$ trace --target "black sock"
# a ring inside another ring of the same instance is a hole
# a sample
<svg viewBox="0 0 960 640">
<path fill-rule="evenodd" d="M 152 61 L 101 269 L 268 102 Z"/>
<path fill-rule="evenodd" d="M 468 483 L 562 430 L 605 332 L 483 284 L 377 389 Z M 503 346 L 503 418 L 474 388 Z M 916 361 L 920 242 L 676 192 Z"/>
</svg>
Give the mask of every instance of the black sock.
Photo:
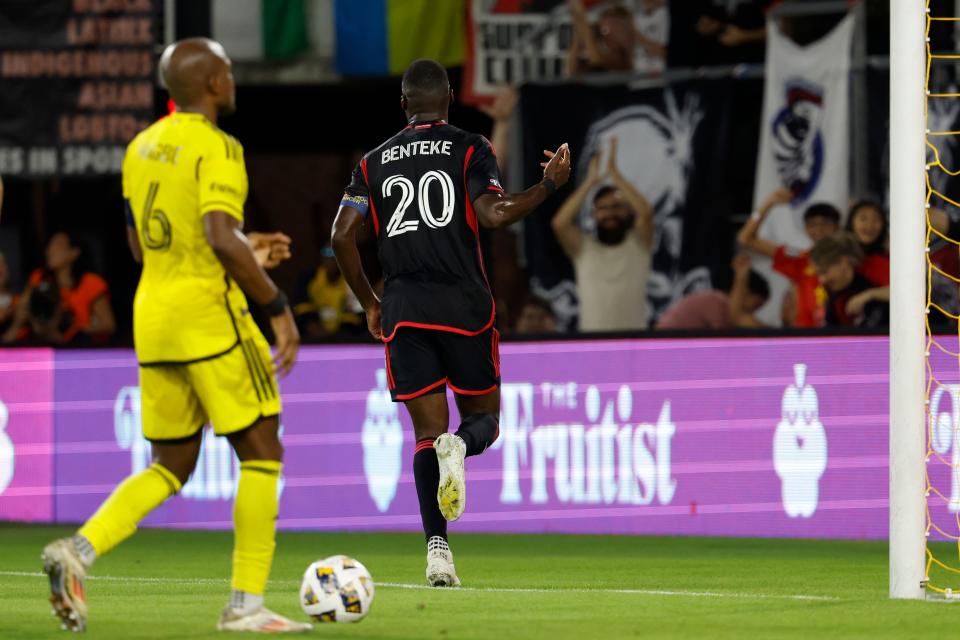
<svg viewBox="0 0 960 640">
<path fill-rule="evenodd" d="M 437 457 L 433 444 L 434 439 L 425 439 L 417 442 L 415 451 L 413 468 L 423 527 L 427 542 L 432 536 L 437 536 L 447 539 L 447 522 L 440 511 L 437 499 L 437 493 L 439 485 L 439 469 Z"/>
<path fill-rule="evenodd" d="M 478 455 L 495 442 L 499 434 L 499 417 L 493 414 L 476 414 L 465 417 L 456 434 L 463 439 L 466 444 L 466 457 Z"/>
</svg>

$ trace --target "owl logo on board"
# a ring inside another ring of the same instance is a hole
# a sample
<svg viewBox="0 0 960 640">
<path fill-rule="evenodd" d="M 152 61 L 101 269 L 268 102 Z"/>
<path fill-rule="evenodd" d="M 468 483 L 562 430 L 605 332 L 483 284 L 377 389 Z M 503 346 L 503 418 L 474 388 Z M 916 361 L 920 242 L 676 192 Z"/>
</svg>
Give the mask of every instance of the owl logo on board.
<svg viewBox="0 0 960 640">
<path fill-rule="evenodd" d="M 387 385 L 386 371 L 380 368 L 376 373 L 377 387 L 368 393 L 366 405 L 366 416 L 362 429 L 363 464 L 369 493 L 380 512 L 386 512 L 395 497 L 402 467 L 403 432 L 397 405 L 392 400 Z"/>
<path fill-rule="evenodd" d="M 827 441 L 824 427 L 819 418 L 819 404 L 816 390 L 805 381 L 807 366 L 803 364 L 794 364 L 794 383 L 787 387 L 783 395 L 781 420 L 777 427 L 773 444 L 773 457 L 774 467 L 781 480 L 784 512 L 791 518 L 809 518 L 816 512 L 819 499 L 819 484 L 827 464 Z"/>
</svg>

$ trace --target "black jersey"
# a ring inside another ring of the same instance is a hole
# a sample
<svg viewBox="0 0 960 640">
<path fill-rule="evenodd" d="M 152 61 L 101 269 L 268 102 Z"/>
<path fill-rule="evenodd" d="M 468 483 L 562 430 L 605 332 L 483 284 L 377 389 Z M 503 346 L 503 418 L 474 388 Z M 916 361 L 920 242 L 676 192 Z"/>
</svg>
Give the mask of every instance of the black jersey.
<svg viewBox="0 0 960 640">
<path fill-rule="evenodd" d="M 354 171 L 342 202 L 371 217 L 378 239 L 378 250 L 385 280 L 382 304 L 382 326 L 384 341 L 389 342 L 399 327 L 405 326 L 450 331 L 466 335 L 479 335 L 494 323 L 495 307 L 484 269 L 480 250 L 477 218 L 472 203 L 482 194 L 502 192 L 496 159 L 490 143 L 483 137 L 438 121 L 409 126 L 363 157 Z"/>
</svg>

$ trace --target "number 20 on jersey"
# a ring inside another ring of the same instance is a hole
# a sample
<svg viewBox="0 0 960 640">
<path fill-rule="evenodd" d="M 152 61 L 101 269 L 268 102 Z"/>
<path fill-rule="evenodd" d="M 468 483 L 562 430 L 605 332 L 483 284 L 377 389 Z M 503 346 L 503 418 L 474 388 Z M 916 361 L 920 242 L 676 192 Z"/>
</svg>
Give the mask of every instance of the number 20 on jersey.
<svg viewBox="0 0 960 640">
<path fill-rule="evenodd" d="M 400 190 L 400 200 L 386 227 L 387 238 L 418 230 L 420 222 L 418 218 L 405 219 L 405 214 L 416 196 L 420 218 L 430 228 L 442 228 L 452 221 L 455 205 L 455 191 L 452 179 L 445 171 L 433 170 L 425 173 L 420 179 L 416 187 L 411 180 L 399 174 L 388 177 L 382 184 L 382 193 L 384 198 L 389 198 L 396 188 Z M 438 183 L 441 189 L 443 207 L 439 217 L 434 215 L 429 200 L 430 188 L 434 182 Z"/>
</svg>

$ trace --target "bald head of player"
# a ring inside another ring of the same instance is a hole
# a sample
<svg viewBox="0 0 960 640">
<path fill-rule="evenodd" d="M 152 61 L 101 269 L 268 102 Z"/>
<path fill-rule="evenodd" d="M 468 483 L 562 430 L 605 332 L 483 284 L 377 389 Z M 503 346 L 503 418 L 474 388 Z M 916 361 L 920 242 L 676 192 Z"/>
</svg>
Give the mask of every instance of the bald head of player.
<svg viewBox="0 0 960 640">
<path fill-rule="evenodd" d="M 216 123 L 217 115 L 229 115 L 236 110 L 236 94 L 231 62 L 221 44 L 206 38 L 190 38 L 173 43 L 166 48 L 160 59 L 160 70 L 162 80 L 179 111 L 200 112 Z"/>
<path fill-rule="evenodd" d="M 402 78 L 401 108 L 405 111 L 408 122 L 437 120 L 438 119 L 447 120 L 449 107 L 453 100 L 453 94 L 445 68 L 436 61 L 429 59 L 419 59 L 410 64 Z"/>
</svg>

